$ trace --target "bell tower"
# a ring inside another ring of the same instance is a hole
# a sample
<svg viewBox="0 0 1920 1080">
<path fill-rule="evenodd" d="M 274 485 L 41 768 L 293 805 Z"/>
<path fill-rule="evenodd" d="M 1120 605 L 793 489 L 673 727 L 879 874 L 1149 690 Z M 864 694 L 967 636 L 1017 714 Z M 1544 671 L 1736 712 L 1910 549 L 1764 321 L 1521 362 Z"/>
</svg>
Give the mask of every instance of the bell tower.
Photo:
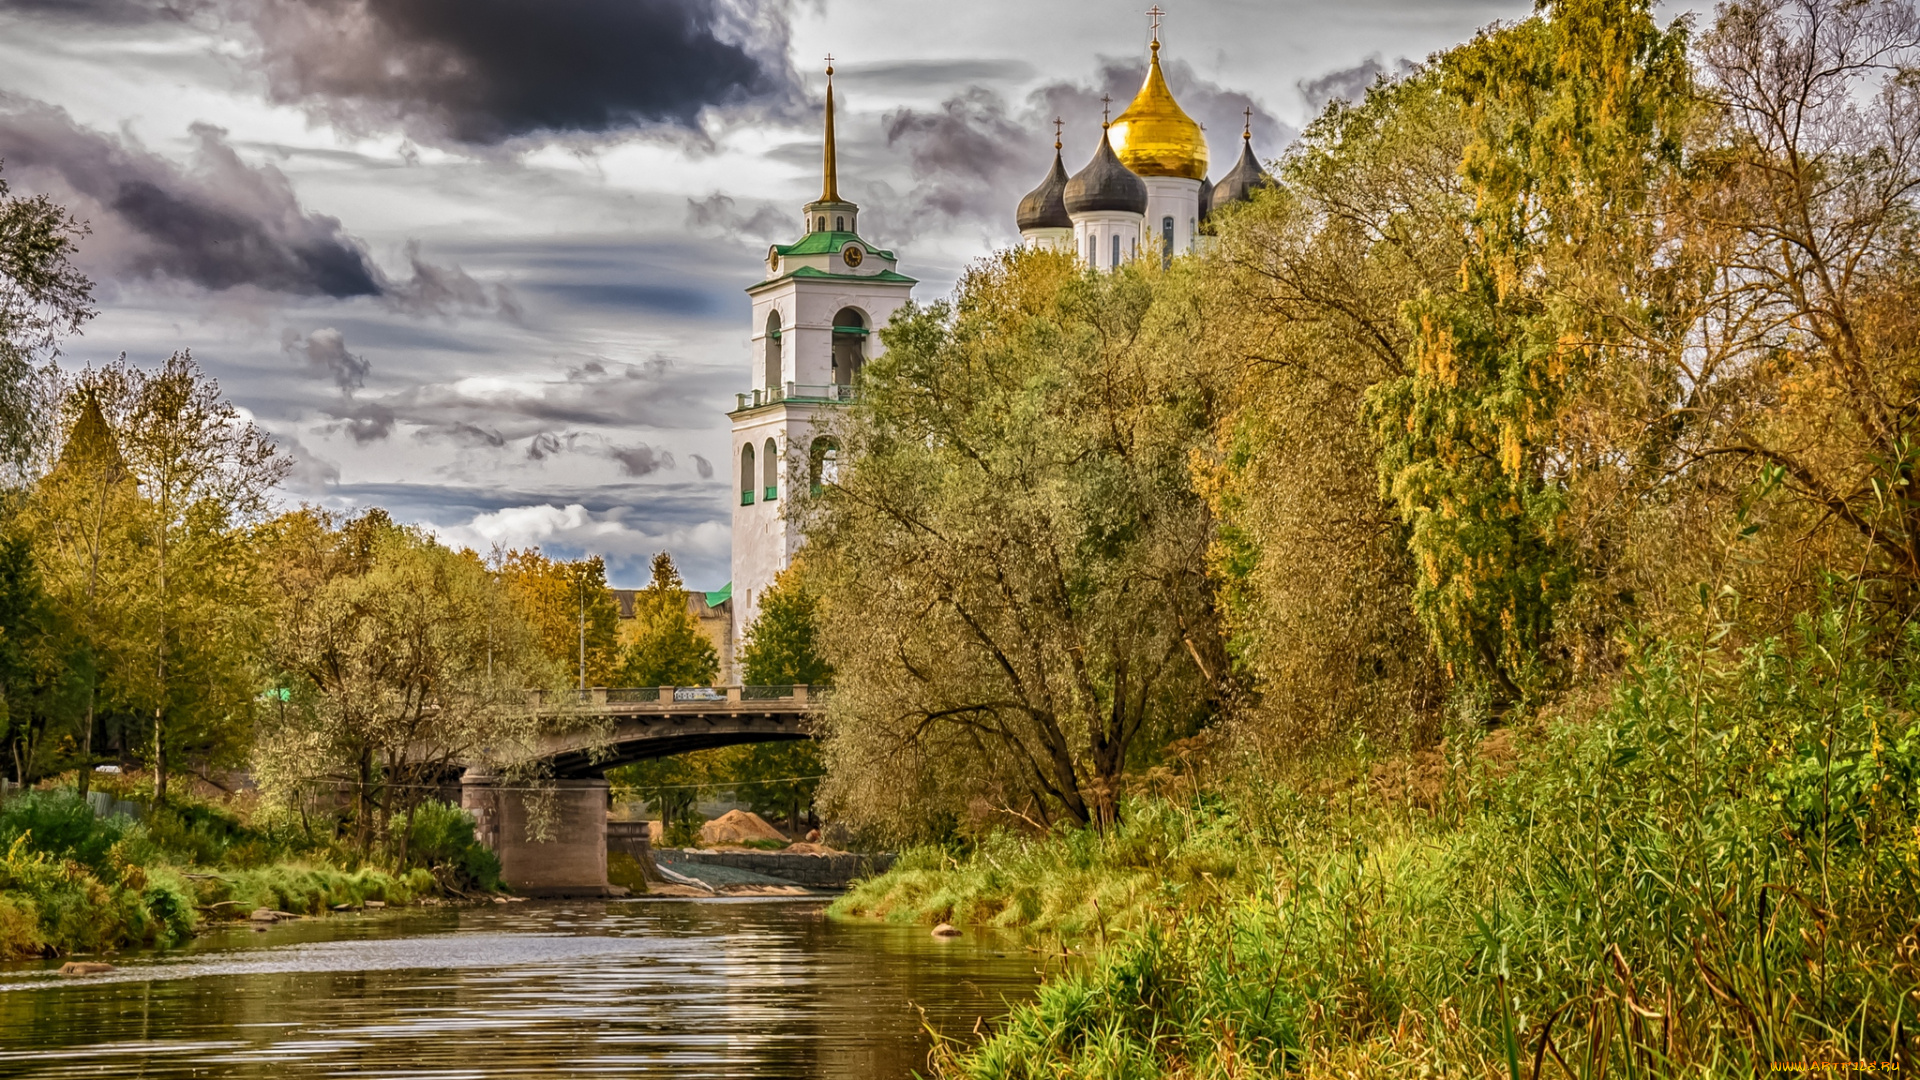
<svg viewBox="0 0 1920 1080">
<path fill-rule="evenodd" d="M 732 521 L 733 656 L 743 656 L 744 637 L 759 612 L 759 599 L 798 550 L 802 539 L 786 512 L 794 483 L 814 488 L 833 481 L 840 451 L 829 432 L 833 416 L 855 400 L 864 364 L 881 351 L 878 331 L 909 298 L 916 280 L 896 272 L 896 254 L 869 243 L 858 234 L 858 206 L 838 193 L 832 57 L 828 57 L 821 196 L 803 206 L 802 237 L 793 244 L 771 246 L 766 256 L 765 279 L 746 290 L 751 300 L 748 390 L 737 394 L 732 412 L 732 475 L 738 491 Z"/>
</svg>

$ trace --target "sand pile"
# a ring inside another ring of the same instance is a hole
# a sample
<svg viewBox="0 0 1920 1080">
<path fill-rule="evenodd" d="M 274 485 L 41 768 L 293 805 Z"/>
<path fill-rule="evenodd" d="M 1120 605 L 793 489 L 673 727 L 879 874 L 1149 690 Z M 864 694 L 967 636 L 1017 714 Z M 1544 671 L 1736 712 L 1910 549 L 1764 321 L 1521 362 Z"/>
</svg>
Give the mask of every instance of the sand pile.
<svg viewBox="0 0 1920 1080">
<path fill-rule="evenodd" d="M 701 841 L 703 845 L 739 844 L 759 840 L 787 841 L 785 835 L 756 814 L 736 809 L 704 824 L 701 829 Z"/>
</svg>

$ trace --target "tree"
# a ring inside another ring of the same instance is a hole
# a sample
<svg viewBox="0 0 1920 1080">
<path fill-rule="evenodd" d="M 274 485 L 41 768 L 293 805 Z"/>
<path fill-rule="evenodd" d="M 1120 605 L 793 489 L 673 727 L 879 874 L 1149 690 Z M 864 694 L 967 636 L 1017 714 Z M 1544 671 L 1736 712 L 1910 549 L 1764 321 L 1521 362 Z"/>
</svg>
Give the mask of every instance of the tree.
<svg viewBox="0 0 1920 1080">
<path fill-rule="evenodd" d="M 831 668 L 817 651 L 818 597 L 805 583 L 799 563 L 782 572 L 761 597 L 759 613 L 747 632 L 742 661 L 742 683 L 759 686 L 806 685 L 817 693 L 831 682 Z M 734 797 L 746 801 L 755 812 L 779 814 L 787 819 L 789 832 L 799 833 L 804 809 L 812 807 L 824 769 L 816 742 L 809 740 L 756 744 L 732 748 L 720 770 L 734 785 Z"/>
<path fill-rule="evenodd" d="M 1654 327 L 1643 306 L 1658 297 L 1662 219 L 1648 212 L 1665 177 L 1677 172 L 1691 119 L 1692 86 L 1684 22 L 1660 29 L 1644 0 L 1558 0 L 1524 23 L 1489 31 L 1438 59 L 1442 89 L 1460 111 L 1467 135 L 1460 164 L 1472 201 L 1462 223 L 1467 245 L 1454 286 L 1424 290 L 1402 308 L 1415 330 L 1410 371 L 1371 389 L 1369 402 L 1383 488 L 1401 513 L 1417 565 L 1414 606 L 1456 677 L 1488 687 L 1502 704 L 1552 686 L 1565 676 L 1564 614 L 1585 584 L 1608 573 L 1583 557 L 1606 549 L 1582 546 L 1571 508 L 1588 473 L 1616 474 L 1614 448 L 1569 420 L 1615 385 L 1628 385 L 1672 337 L 1633 332 Z"/>
<path fill-rule="evenodd" d="M 4 177 L 0 177 L 0 465 L 16 480 L 29 476 L 46 440 L 46 420 L 53 415 L 54 381 L 46 363 L 56 354 L 59 339 L 78 331 L 92 315 L 92 283 L 71 264 L 75 238 L 86 233 L 84 226 L 44 195 L 27 198 L 12 196 Z"/>
<path fill-rule="evenodd" d="M 1114 822 L 1126 771 L 1149 760 L 1164 740 L 1192 733 L 1211 714 L 1225 669 L 1205 560 L 1212 533 L 1209 511 L 1191 482 L 1190 460 L 1214 422 L 1215 389 L 1186 361 L 1203 324 L 1190 303 L 1156 303 L 1155 273 L 1137 265 L 1106 276 L 1081 275 L 1069 256 L 1025 250 L 999 255 L 968 271 L 953 303 L 906 309 L 885 332 L 887 351 L 867 366 L 862 393 L 839 436 L 847 459 L 807 510 L 808 576 L 821 593 L 820 651 L 833 666 L 836 688 L 827 716 L 828 804 L 862 821 L 901 833 L 924 832 L 975 803 L 1083 825 Z"/>
<path fill-rule="evenodd" d="M 388 835 L 397 836 L 402 863 L 408 829 L 394 826 L 446 775 L 452 763 L 495 754 L 507 759 L 534 734 L 536 720 L 525 689 L 545 685 L 554 666 L 542 653 L 536 635 L 498 581 L 471 552 L 451 552 L 418 529 L 400 527 L 378 509 L 342 522 L 310 508 L 279 517 L 268 528 L 279 609 L 269 655 L 289 692 L 287 709 L 271 711 L 254 761 L 262 786 L 284 801 L 300 798 L 313 785 L 342 787 L 355 795 L 356 842 L 363 852 Z"/>
<path fill-rule="evenodd" d="M 718 676 L 718 654 L 711 642 L 702 632 L 687 606 L 687 593 L 669 553 L 662 552 L 653 557 L 650 584 L 635 596 L 633 626 L 616 678 L 622 686 L 701 686 L 711 684 Z"/>
<path fill-rule="evenodd" d="M 124 497 L 115 480 L 96 478 L 95 503 L 110 497 L 126 528 L 115 534 L 129 590 L 117 600 L 122 609 L 115 681 L 116 698 L 148 719 L 147 758 L 153 772 L 155 802 L 164 802 L 176 758 L 210 761 L 242 754 L 256 688 L 254 667 L 262 602 L 250 529 L 265 513 L 269 494 L 288 466 L 265 433 L 242 417 L 184 351 L 150 373 L 129 366 L 123 361 L 79 375 L 82 417 L 96 407 L 138 497 Z M 108 478 L 113 466 L 95 463 L 95 473 Z M 77 433 L 95 439 L 91 421 Z"/>
<path fill-rule="evenodd" d="M 741 664 L 744 685 L 801 685 L 824 686 L 831 681 L 831 668 L 818 653 L 816 625 L 819 599 L 802 578 L 798 563 L 777 576 L 773 585 L 762 594 L 758 616 L 746 632 Z"/>
<path fill-rule="evenodd" d="M 123 600 L 141 586 L 142 506 L 139 490 L 118 447 L 118 440 L 107 419 L 101 400 L 124 401 L 126 388 L 118 383 L 121 371 L 90 369 L 70 382 L 61 400 L 68 419 L 60 451 L 52 469 L 40 480 L 23 513 L 35 537 L 35 556 L 50 599 L 75 639 L 73 671 L 84 679 L 84 709 L 76 758 L 80 790 L 84 795 L 95 760 L 95 739 L 102 709 L 122 704 L 117 688 L 125 679 L 134 629 L 127 619 L 132 609 Z"/>
<path fill-rule="evenodd" d="M 535 628 L 547 657 L 573 675 L 571 681 L 581 688 L 610 685 L 620 658 L 618 639 L 618 607 L 606 581 L 604 560 L 597 555 L 570 561 L 551 559 L 536 548 L 504 553 L 498 571 L 528 622 Z"/>
</svg>

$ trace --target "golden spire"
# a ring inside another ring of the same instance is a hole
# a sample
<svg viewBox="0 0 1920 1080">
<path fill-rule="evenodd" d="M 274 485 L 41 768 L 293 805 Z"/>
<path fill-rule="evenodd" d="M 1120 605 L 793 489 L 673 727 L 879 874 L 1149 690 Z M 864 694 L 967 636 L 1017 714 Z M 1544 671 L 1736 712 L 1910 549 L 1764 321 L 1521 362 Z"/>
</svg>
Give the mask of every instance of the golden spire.
<svg viewBox="0 0 1920 1080">
<path fill-rule="evenodd" d="M 837 167 L 834 122 L 834 103 L 831 79 L 834 72 L 832 65 L 833 58 L 830 53 L 826 58 L 826 74 L 827 78 L 826 97 L 823 191 L 819 202 L 841 202 L 837 190 Z"/>
<path fill-rule="evenodd" d="M 1199 125 L 1181 109 L 1168 88 L 1159 59 L 1161 44 L 1157 36 L 1163 11 L 1156 6 L 1148 10 L 1152 29 L 1150 65 L 1142 88 L 1126 109 L 1112 121 L 1108 137 L 1118 157 L 1131 171 L 1143 176 L 1167 176 L 1205 180 L 1209 158 L 1205 138 Z"/>
</svg>

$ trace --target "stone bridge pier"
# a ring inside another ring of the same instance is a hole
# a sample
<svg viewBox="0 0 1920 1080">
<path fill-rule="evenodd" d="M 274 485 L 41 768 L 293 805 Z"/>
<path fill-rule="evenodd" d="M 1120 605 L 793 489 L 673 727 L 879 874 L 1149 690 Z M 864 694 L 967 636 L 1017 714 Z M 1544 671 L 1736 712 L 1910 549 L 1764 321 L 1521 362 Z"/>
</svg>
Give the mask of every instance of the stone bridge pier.
<svg viewBox="0 0 1920 1080">
<path fill-rule="evenodd" d="M 518 894 L 533 897 L 602 897 L 616 894 L 607 879 L 607 816 L 609 783 L 601 778 L 549 780 L 538 789 L 523 781 L 505 780 L 479 769 L 468 769 L 461 778 L 461 806 L 476 819 L 476 837 L 494 851 L 501 863 L 503 882 Z M 528 825 L 532 810 L 544 801 L 551 808 L 546 840 L 529 840 Z"/>
</svg>

